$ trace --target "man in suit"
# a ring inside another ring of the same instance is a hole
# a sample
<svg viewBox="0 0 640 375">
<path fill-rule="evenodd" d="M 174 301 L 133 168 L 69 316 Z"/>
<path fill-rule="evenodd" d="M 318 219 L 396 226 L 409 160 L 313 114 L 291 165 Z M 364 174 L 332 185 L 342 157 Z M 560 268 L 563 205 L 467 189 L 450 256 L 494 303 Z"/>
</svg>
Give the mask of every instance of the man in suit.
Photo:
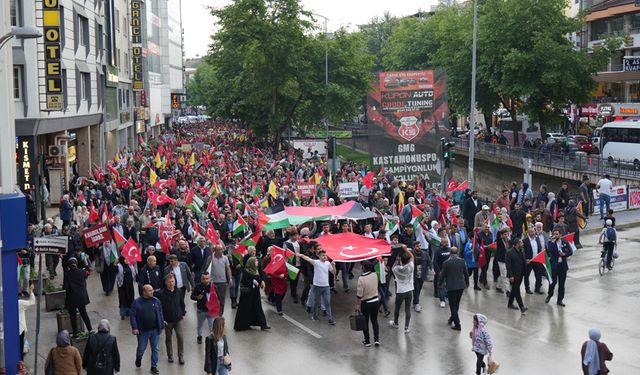
<svg viewBox="0 0 640 375">
<path fill-rule="evenodd" d="M 294 231 L 290 233 L 290 239 L 283 243 L 287 249 L 293 252 L 298 256 L 301 252 L 301 246 L 298 240 L 298 231 Z M 294 280 L 290 280 L 290 293 L 294 303 L 299 303 L 297 289 L 299 277 L 299 273 Z M 296 257 L 294 265 L 299 268 L 301 267 L 300 258 Z"/>
<path fill-rule="evenodd" d="M 134 224 L 134 220 L 132 216 L 128 217 L 126 223 L 126 227 L 124 227 L 124 231 L 123 236 L 127 239 L 131 237 L 137 244 L 139 240 L 138 236 L 138 232 Z"/>
<path fill-rule="evenodd" d="M 202 268 L 205 261 L 210 255 L 210 249 L 206 245 L 206 241 L 204 237 L 200 236 L 197 238 L 196 245 L 191 250 L 192 271 L 194 274 L 194 280 L 199 280 L 202 272 Z"/>
<path fill-rule="evenodd" d="M 481 204 L 477 197 L 477 191 L 473 191 L 470 196 L 463 204 L 463 217 L 464 217 L 467 230 L 468 231 L 472 230 L 474 226 L 474 222 L 476 214 L 481 211 Z"/>
<path fill-rule="evenodd" d="M 465 261 L 461 258 L 457 256 L 458 248 L 452 247 L 450 251 L 451 255 L 443 264 L 442 268 L 439 275 L 439 281 L 441 286 L 444 282 L 446 284 L 447 294 L 449 301 L 451 315 L 448 321 L 450 325 L 453 323 L 452 329 L 454 330 L 461 331 L 461 326 L 458 311 L 460 302 L 464 289 L 469 286 L 469 281 L 468 272 Z"/>
<path fill-rule="evenodd" d="M 506 267 L 507 277 L 511 285 L 511 289 L 508 301 L 508 308 L 518 310 L 513 304 L 514 299 L 515 299 L 523 315 L 528 310 L 522 300 L 520 292 L 523 276 L 525 275 L 526 263 L 525 257 L 523 253 L 523 241 L 519 238 L 515 238 L 513 242 L 513 247 L 507 251 L 506 258 Z"/>
<path fill-rule="evenodd" d="M 532 227 L 528 229 L 527 234 L 524 239 L 524 254 L 527 261 L 524 277 L 525 290 L 527 294 L 533 294 L 530 288 L 529 277 L 531 272 L 534 271 L 535 281 L 535 292 L 538 294 L 542 294 L 541 290 L 540 290 L 542 282 L 542 275 L 538 263 L 529 263 L 529 261 L 543 251 L 545 251 L 543 244 L 535 233 L 535 229 Z"/>
<path fill-rule="evenodd" d="M 573 254 L 571 247 L 567 241 L 562 238 L 559 230 L 553 230 L 552 237 L 547 246 L 547 250 L 549 255 L 552 272 L 552 282 L 549 288 L 548 294 L 545 302 L 548 303 L 553 296 L 556 285 L 558 285 L 557 305 L 564 307 L 565 305 L 563 301 L 565 292 L 565 284 L 568 268 L 568 263 L 567 258 Z"/>
<path fill-rule="evenodd" d="M 173 254 L 168 257 L 169 263 L 164 270 L 164 275 L 167 275 L 171 273 L 175 276 L 176 283 L 175 288 L 181 291 L 183 301 L 186 293 L 191 291 L 195 286 L 191 271 L 188 265 L 184 262 L 178 261 L 178 257 L 174 254 Z"/>
</svg>

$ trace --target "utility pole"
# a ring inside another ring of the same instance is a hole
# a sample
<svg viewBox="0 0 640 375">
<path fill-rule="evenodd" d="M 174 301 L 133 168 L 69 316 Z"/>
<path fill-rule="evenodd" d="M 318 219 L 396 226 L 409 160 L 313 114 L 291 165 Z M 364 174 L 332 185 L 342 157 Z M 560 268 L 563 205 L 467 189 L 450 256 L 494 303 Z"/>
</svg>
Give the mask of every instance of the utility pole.
<svg viewBox="0 0 640 375">
<path fill-rule="evenodd" d="M 328 18 L 322 15 L 315 13 L 311 13 L 312 15 L 320 17 L 324 19 L 324 30 L 325 52 L 325 110 L 326 112 L 326 104 L 328 89 L 328 83 L 329 85 L 328 76 Z M 329 129 L 328 116 L 325 111 L 325 119 L 324 118 L 326 133 L 326 138 L 329 139 Z"/>
<path fill-rule="evenodd" d="M 473 33 L 472 62 L 472 80 L 471 97 L 470 110 L 469 133 L 469 155 L 468 162 L 469 160 L 468 169 L 468 185 L 469 189 L 473 190 L 474 180 L 474 162 L 475 142 L 475 138 L 476 106 L 476 92 L 477 48 L 477 14 L 478 0 L 474 0 Z"/>
</svg>

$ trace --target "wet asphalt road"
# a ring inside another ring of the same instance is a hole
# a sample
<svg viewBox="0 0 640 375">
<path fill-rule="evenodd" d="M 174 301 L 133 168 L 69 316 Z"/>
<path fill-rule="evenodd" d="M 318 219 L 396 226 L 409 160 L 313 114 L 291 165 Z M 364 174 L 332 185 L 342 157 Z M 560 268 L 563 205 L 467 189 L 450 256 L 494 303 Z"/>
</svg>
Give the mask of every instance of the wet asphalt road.
<svg viewBox="0 0 640 375">
<path fill-rule="evenodd" d="M 501 363 L 500 374 L 580 374 L 580 349 L 590 327 L 600 327 L 603 339 L 615 355 L 609 366 L 612 374 L 640 374 L 637 351 L 640 346 L 640 327 L 637 322 L 640 312 L 640 274 L 636 271 L 640 265 L 640 228 L 619 231 L 618 237 L 621 256 L 614 270 L 602 277 L 598 276 L 597 265 L 599 254 L 596 235 L 583 236 L 583 247 L 570 259 L 564 308 L 555 305 L 555 297 L 547 306 L 542 295 L 527 295 L 524 302 L 530 309 L 524 317 L 518 311 L 506 309 L 506 297 L 491 290 L 475 291 L 469 288 L 463 295 L 461 305 L 462 332 L 451 331 L 446 323 L 450 310 L 439 308 L 437 300 L 432 297 L 432 283 L 425 283 L 422 294 L 423 312 L 412 314 L 411 330 L 409 334 L 390 328 L 381 315 L 381 348 L 363 348 L 361 333 L 350 331 L 348 317 L 355 304 L 355 279 L 349 281 L 353 291 L 334 296 L 332 303 L 337 326 L 329 326 L 323 318 L 318 322 L 310 321 L 302 307 L 285 298 L 285 317 L 276 316 L 275 309 L 264 301 L 263 306 L 272 330 L 267 332 L 256 330 L 236 333 L 231 329 L 235 312 L 227 302 L 225 316 L 228 320 L 228 339 L 233 360 L 232 374 L 274 374 L 302 373 L 306 375 L 327 374 L 475 374 L 475 357 L 470 348 L 469 332 L 473 312 L 481 312 L 489 318 L 488 326 L 494 342 L 494 358 Z M 117 335 L 122 359 L 121 374 L 149 374 L 150 353 L 147 349 L 141 369 L 134 368 L 136 341 L 130 330 L 129 322 L 118 320 L 117 292 L 105 297 L 97 274 L 89 279 L 91 303 L 87 308 L 95 328 L 100 318 L 110 319 L 113 333 Z M 196 344 L 195 317 L 195 304 L 188 302 L 185 326 L 185 365 L 167 363 L 163 335 L 161 339 L 161 358 L 159 366 L 161 374 L 203 374 L 204 345 Z M 55 341 L 55 314 L 43 312 L 40 354 L 44 356 Z M 35 307 L 28 312 L 29 340 L 33 346 L 35 330 Z M 33 348 L 26 359 L 29 367 L 33 367 Z M 41 375 L 44 357 L 40 357 L 39 366 Z M 545 282 L 542 290 L 548 290 Z"/>
</svg>

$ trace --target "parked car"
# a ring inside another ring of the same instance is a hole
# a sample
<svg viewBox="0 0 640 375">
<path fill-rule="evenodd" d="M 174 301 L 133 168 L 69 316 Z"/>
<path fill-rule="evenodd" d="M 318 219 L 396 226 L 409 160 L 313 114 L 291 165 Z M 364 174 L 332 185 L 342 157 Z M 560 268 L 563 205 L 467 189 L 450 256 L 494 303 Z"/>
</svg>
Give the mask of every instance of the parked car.
<svg viewBox="0 0 640 375">
<path fill-rule="evenodd" d="M 588 137 L 581 135 L 572 135 L 568 136 L 569 139 L 574 141 L 578 146 L 578 151 L 582 151 L 588 153 L 592 153 L 594 145 L 593 144 L 588 138 Z"/>
<path fill-rule="evenodd" d="M 546 134 L 547 138 L 547 143 L 551 145 L 557 142 L 562 143 L 565 137 L 562 133 L 548 133 Z"/>
</svg>

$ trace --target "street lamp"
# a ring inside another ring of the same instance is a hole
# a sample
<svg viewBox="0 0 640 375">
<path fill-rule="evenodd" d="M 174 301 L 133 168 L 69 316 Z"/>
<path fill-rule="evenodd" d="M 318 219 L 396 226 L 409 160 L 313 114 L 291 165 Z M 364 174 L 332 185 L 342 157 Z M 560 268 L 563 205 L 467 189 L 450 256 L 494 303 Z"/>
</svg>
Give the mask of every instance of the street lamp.
<svg viewBox="0 0 640 375">
<path fill-rule="evenodd" d="M 35 27 L 31 26 L 25 26 L 23 27 L 17 27 L 13 28 L 10 32 L 0 37 L 0 49 L 11 39 L 14 37 L 18 39 L 31 39 L 38 38 L 42 36 L 40 30 Z"/>
<path fill-rule="evenodd" d="M 325 49 L 325 84 L 326 88 L 325 97 L 325 112 L 326 110 L 326 97 L 328 90 L 328 82 L 329 84 L 328 77 L 328 30 L 327 26 L 328 18 L 322 15 L 315 13 L 311 13 L 312 15 L 320 17 L 324 19 L 324 27 Z M 325 119 L 326 135 L 327 139 L 329 137 L 329 133 L 328 120 L 325 113 Z"/>
<path fill-rule="evenodd" d="M 472 60 L 472 80 L 471 97 L 470 110 L 469 133 L 469 147 L 468 170 L 468 188 L 473 190 L 474 176 L 474 163 L 475 141 L 475 136 L 476 106 L 476 85 L 477 55 L 477 13 L 478 1 L 474 0 L 473 27 L 473 37 Z"/>
</svg>

